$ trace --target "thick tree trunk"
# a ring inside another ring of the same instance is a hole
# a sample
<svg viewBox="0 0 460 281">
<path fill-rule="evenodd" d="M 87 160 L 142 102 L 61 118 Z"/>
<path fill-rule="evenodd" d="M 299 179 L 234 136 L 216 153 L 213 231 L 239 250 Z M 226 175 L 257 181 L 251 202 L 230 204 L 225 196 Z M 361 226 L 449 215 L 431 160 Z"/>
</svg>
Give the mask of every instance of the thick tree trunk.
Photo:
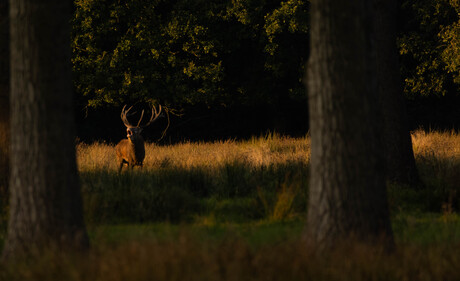
<svg viewBox="0 0 460 281">
<path fill-rule="evenodd" d="M 0 197 L 5 196 L 7 190 L 9 170 L 9 137 L 10 139 L 9 130 L 9 31 L 8 8 L 8 0 L 0 0 Z M 0 209 L 5 202 L 3 198 L 0 198 Z"/>
<path fill-rule="evenodd" d="M 55 0 L 40 1 L 28 0 L 10 0 L 11 65 L 11 140 L 10 213 L 7 237 L 3 254 L 5 258 L 15 257 L 29 251 L 42 249 L 48 247 L 86 247 L 88 242 L 82 214 L 82 203 L 76 166 L 72 89 L 70 55 L 70 30 L 69 21 L 71 9 L 71 1 Z"/>
<path fill-rule="evenodd" d="M 311 172 L 307 226 L 307 238 L 321 247 L 328 247 L 351 237 L 369 242 L 384 238 L 392 244 L 392 232 L 389 219 L 385 181 L 383 169 L 384 163 L 378 125 L 379 114 L 377 102 L 374 59 L 371 36 L 371 1 L 365 0 L 343 1 L 324 0 L 311 2 L 311 45 L 307 74 L 310 117 L 311 147 Z"/>
<path fill-rule="evenodd" d="M 383 120 L 382 127 L 385 156 L 386 170 L 387 179 L 392 182 L 414 186 L 420 186 L 420 180 L 416 166 L 412 147 L 412 143 L 407 121 L 407 116 L 400 77 L 400 72 L 399 63 L 396 45 L 397 21 L 396 22 L 398 4 L 396 0 L 375 0 L 376 5 L 374 8 L 378 10 L 374 17 L 375 26 L 374 30 L 375 45 L 377 68 L 377 80 L 378 86 L 377 91 L 382 112 Z"/>
</svg>

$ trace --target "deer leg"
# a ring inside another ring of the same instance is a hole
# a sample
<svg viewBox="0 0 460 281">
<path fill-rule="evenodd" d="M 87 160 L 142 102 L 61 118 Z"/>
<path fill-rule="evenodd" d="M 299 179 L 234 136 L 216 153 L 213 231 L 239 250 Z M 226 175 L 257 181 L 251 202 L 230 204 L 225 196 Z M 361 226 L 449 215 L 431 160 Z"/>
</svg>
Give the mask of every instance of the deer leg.
<svg viewBox="0 0 460 281">
<path fill-rule="evenodd" d="M 119 168 L 118 167 L 118 171 L 120 174 L 123 166 L 123 159 L 119 157 L 117 157 L 118 166 Z"/>
</svg>

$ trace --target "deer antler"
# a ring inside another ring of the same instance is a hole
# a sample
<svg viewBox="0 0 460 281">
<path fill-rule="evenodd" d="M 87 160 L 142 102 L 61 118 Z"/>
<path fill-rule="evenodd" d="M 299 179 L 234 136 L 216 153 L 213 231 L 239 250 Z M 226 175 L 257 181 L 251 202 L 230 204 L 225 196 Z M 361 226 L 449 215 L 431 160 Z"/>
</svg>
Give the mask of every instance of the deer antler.
<svg viewBox="0 0 460 281">
<path fill-rule="evenodd" d="M 128 112 L 132 109 L 133 106 L 129 107 L 125 112 L 126 105 L 125 104 L 121 112 L 121 118 L 124 124 L 127 128 L 132 128 L 136 126 L 131 125 L 128 120 L 126 116 Z"/>
<path fill-rule="evenodd" d="M 150 120 L 144 125 L 140 127 L 146 127 L 150 125 L 153 122 L 159 117 L 162 110 L 162 109 L 161 105 L 158 105 L 158 110 L 154 107 L 156 106 L 152 106 L 152 114 Z M 138 127 L 142 119 L 143 113 L 142 111 L 141 120 L 139 120 Z"/>
<path fill-rule="evenodd" d="M 130 107 L 126 110 L 125 111 L 126 106 L 125 104 L 121 112 L 121 118 L 124 124 L 127 128 L 143 127 L 147 127 L 149 125 L 159 117 L 162 109 L 161 105 L 158 106 L 158 111 L 153 105 L 152 108 L 152 115 L 150 119 L 146 124 L 141 126 L 140 124 L 143 118 L 144 114 L 144 110 L 142 110 L 140 119 L 139 120 L 136 126 L 133 125 L 128 121 L 127 116 L 128 112 L 132 109 L 133 106 Z"/>
</svg>

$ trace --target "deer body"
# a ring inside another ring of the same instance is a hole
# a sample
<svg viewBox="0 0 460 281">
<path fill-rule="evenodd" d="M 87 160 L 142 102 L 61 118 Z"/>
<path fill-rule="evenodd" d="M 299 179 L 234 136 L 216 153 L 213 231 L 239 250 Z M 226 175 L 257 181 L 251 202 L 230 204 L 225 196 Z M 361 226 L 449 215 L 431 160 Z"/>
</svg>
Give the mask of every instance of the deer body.
<svg viewBox="0 0 460 281">
<path fill-rule="evenodd" d="M 141 126 L 140 125 L 143 117 L 144 111 L 142 111 L 140 119 L 136 127 L 131 125 L 127 119 L 127 115 L 132 107 L 125 111 L 126 104 L 122 109 L 121 118 L 126 127 L 127 135 L 127 139 L 124 139 L 119 142 L 116 147 L 117 160 L 119 167 L 119 171 L 120 173 L 125 163 L 132 169 L 136 166 L 140 166 L 142 168 L 145 155 L 145 151 L 144 140 L 142 136 L 141 137 L 142 128 L 147 126 L 157 119 L 159 117 L 161 110 L 161 104 L 158 111 L 154 106 L 152 109 L 152 115 L 149 121 L 145 125 Z"/>
<path fill-rule="evenodd" d="M 117 160 L 119 167 L 120 172 L 124 164 L 126 164 L 132 168 L 136 165 L 142 167 L 143 165 L 143 161 L 145 157 L 145 152 L 144 141 L 141 136 L 141 138 L 134 141 L 130 139 L 124 139 L 120 141 L 116 147 Z"/>
</svg>

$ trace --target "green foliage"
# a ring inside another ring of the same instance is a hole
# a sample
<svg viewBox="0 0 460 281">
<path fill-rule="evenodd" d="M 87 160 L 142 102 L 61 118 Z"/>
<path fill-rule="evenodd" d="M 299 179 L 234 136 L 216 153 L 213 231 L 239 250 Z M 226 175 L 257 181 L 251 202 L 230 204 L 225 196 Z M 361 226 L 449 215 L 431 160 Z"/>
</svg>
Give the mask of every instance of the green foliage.
<svg viewBox="0 0 460 281">
<path fill-rule="evenodd" d="M 446 66 L 447 71 L 452 74 L 454 78 L 454 82 L 458 85 L 460 84 L 460 20 L 458 17 L 460 14 L 460 3 L 455 0 L 450 0 L 449 2 L 451 7 L 454 8 L 457 15 L 457 18 L 451 25 L 444 26 L 440 32 L 439 35 L 442 40 L 443 46 L 444 48 L 441 54 L 442 59 Z"/>
<path fill-rule="evenodd" d="M 207 106 L 231 106 L 236 103 L 249 105 L 264 103 L 278 106 L 287 100 L 305 100 L 305 91 L 302 81 L 308 50 L 308 39 L 309 3 L 305 0 L 268 1 L 180 0 L 175 1 L 159 0 L 152 1 L 142 0 L 114 1 L 92 0 L 75 0 L 72 43 L 76 91 L 82 106 L 97 107 L 142 101 L 150 102 L 155 101 L 178 108 L 188 105 L 203 104 Z M 438 96 L 457 91 L 460 84 L 459 19 L 459 3 L 454 0 L 406 0 L 401 2 L 401 18 L 398 41 L 405 92 L 411 98 L 422 96 Z"/>
<path fill-rule="evenodd" d="M 172 103 L 194 100 L 203 95 L 218 94 L 218 82 L 222 80 L 222 69 L 220 60 L 218 59 L 214 41 L 209 35 L 208 27 L 203 25 L 203 21 L 207 22 L 207 14 L 203 11 L 210 6 L 206 0 L 189 7 L 197 8 L 194 13 L 184 9 L 186 5 L 196 1 L 182 1 L 182 6 L 176 5 L 173 10 L 168 1 L 151 1 L 135 0 L 119 2 L 113 2 L 93 0 L 89 1 L 81 0 L 76 2 L 76 10 L 73 22 L 74 29 L 73 44 L 74 55 L 73 62 L 76 79 L 77 91 L 85 96 L 89 106 L 99 106 L 105 103 L 118 104 L 124 101 L 155 100 L 165 100 Z M 204 15 L 200 19 L 195 15 Z"/>
<path fill-rule="evenodd" d="M 304 66 L 306 62 L 303 57 L 293 55 L 300 49 L 305 48 L 308 36 L 308 25 L 309 17 L 306 2 L 301 0 L 290 0 L 282 2 L 280 6 L 265 16 L 265 22 L 264 27 L 268 42 L 263 50 L 270 55 L 265 64 L 266 69 L 270 70 L 277 77 L 282 77 L 290 74 L 294 78 L 301 79 L 304 71 Z M 301 67 L 297 70 L 292 68 L 300 58 L 302 62 Z M 291 93 L 296 90 L 291 87 L 296 84 L 293 80 L 290 89 Z M 305 49 L 305 54 L 308 54 L 308 50 Z"/>
<path fill-rule="evenodd" d="M 144 0 L 113 1 L 93 0 L 75 0 L 75 11 L 73 21 L 73 62 L 76 89 L 81 106 L 98 107 L 143 101 L 157 101 L 178 108 L 188 105 L 203 104 L 207 106 L 231 106 L 236 103 L 247 105 L 265 103 L 278 106 L 287 100 L 305 100 L 305 90 L 302 81 L 308 50 L 308 38 L 309 4 L 307 0 L 266 1 L 182 0 L 173 1 L 161 0 L 150 1 Z M 454 0 L 403 0 L 401 4 L 398 45 L 401 56 L 401 67 L 405 91 L 408 97 L 429 96 L 439 96 L 456 92 L 460 83 L 460 54 L 458 45 L 459 23 L 459 3 Z"/>
<path fill-rule="evenodd" d="M 288 84 L 283 86 L 284 95 L 304 87 L 299 83 L 302 76 L 307 38 L 307 18 L 306 1 L 298 0 L 264 2 L 266 1 L 194 1 L 188 0 L 170 1 L 162 0 L 150 1 L 144 0 L 114 1 L 92 0 L 76 0 L 73 22 L 73 61 L 76 88 L 83 105 L 95 107 L 111 104 L 116 105 L 127 102 L 159 100 L 164 103 L 176 105 L 202 103 L 209 104 L 230 104 L 239 100 L 252 100 L 273 95 L 273 85 Z"/>
<path fill-rule="evenodd" d="M 401 27 L 398 42 L 402 65 L 402 74 L 405 84 L 405 91 L 408 96 L 412 98 L 419 96 L 444 95 L 449 91 L 453 90 L 451 85 L 453 77 L 457 88 L 459 84 L 457 65 L 459 59 L 456 44 L 458 34 L 457 30 L 458 20 L 458 5 L 456 1 L 442 0 L 407 0 L 402 2 L 402 16 L 405 21 Z"/>
</svg>

